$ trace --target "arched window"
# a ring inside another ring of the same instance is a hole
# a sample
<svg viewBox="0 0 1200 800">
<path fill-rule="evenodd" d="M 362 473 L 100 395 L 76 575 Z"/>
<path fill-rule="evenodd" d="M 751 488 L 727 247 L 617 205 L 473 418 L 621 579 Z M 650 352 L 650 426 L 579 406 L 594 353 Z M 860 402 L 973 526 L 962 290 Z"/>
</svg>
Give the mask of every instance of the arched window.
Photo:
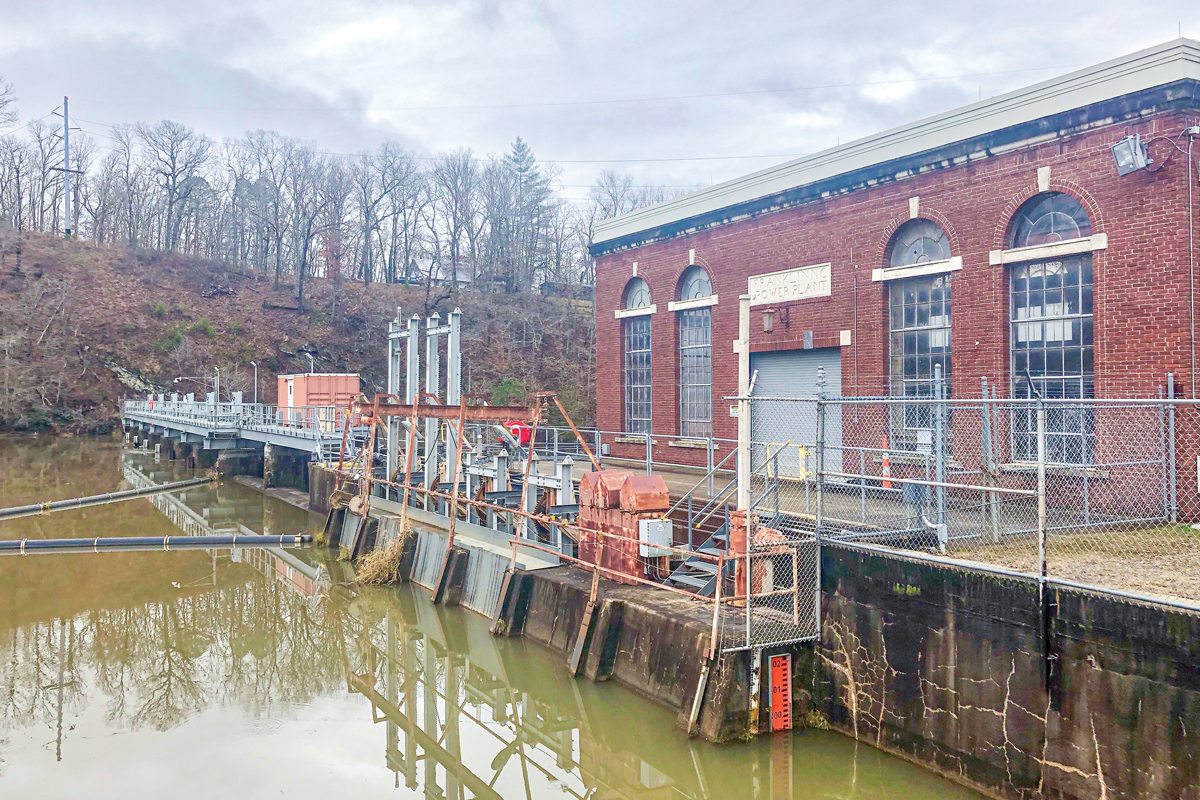
<svg viewBox="0 0 1200 800">
<path fill-rule="evenodd" d="M 679 300 L 687 301 L 707 297 L 712 295 L 711 283 L 707 274 L 701 267 L 691 266 L 683 275 L 680 282 L 681 287 Z"/>
<path fill-rule="evenodd" d="M 1017 212 L 1010 227 L 1009 248 L 1018 248 L 1056 243 L 1062 241 L 1087 237 L 1092 233 L 1090 221 L 1086 211 L 1076 199 L 1064 193 L 1049 192 L 1038 195 L 1025 203 Z"/>
<path fill-rule="evenodd" d="M 891 382 L 890 392 L 893 396 L 924 397 L 931 396 L 935 365 L 939 365 L 948 388 L 951 375 L 951 271 L 948 263 L 944 272 L 892 280 L 888 286 L 889 297 Z M 893 267 L 913 266 L 950 259 L 952 254 L 947 236 L 937 224 L 925 219 L 915 219 L 902 226 L 894 235 L 889 263 Z M 932 428 L 930 406 L 904 406 L 904 428 Z"/>
<path fill-rule="evenodd" d="M 1094 394 L 1093 301 L 1092 253 L 1088 252 L 1046 257 L 1013 264 L 1010 268 L 1010 333 L 1012 396 L 1026 398 L 1038 393 L 1048 398 L 1092 398 Z M 1091 236 L 1092 228 L 1087 213 L 1076 199 L 1062 193 L 1045 193 L 1030 199 L 1015 215 L 1009 235 L 1012 248 L 1044 245 Z M 1057 405 L 1047 416 L 1047 459 L 1056 462 L 1083 463 L 1090 458 L 1094 432 L 1089 409 Z M 1036 421 L 1031 411 L 1016 418 L 1018 455 L 1023 458 L 1036 457 Z"/>
<path fill-rule="evenodd" d="M 681 436 L 691 438 L 706 438 L 712 434 L 712 328 L 711 305 L 679 309 L 678 314 L 679 335 Z M 712 295 L 712 286 L 708 275 L 702 267 L 692 266 L 681 276 L 679 298 L 681 302 L 701 300 Z"/>
<path fill-rule="evenodd" d="M 650 433 L 652 424 L 651 383 L 651 314 L 634 315 L 623 318 L 624 360 L 624 430 L 630 433 Z M 633 278 L 627 286 L 624 295 L 625 310 L 649 309 L 651 302 L 649 286 L 642 278 Z"/>
<path fill-rule="evenodd" d="M 624 309 L 637 309 L 649 307 L 651 303 L 649 286 L 642 278 L 634 278 L 628 284 L 625 291 Z"/>
<path fill-rule="evenodd" d="M 951 255 L 949 242 L 946 235 L 938 225 L 931 221 L 923 219 L 915 219 L 902 226 L 894 236 L 889 266 L 896 267 L 949 259 Z"/>
</svg>

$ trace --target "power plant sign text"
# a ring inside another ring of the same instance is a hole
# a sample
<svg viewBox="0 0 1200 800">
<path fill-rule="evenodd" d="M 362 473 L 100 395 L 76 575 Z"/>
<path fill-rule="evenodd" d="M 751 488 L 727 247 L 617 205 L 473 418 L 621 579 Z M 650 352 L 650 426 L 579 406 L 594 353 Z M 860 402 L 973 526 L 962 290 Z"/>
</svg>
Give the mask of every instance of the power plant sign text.
<svg viewBox="0 0 1200 800">
<path fill-rule="evenodd" d="M 780 303 L 810 298 L 831 296 L 831 263 L 824 263 L 759 275 L 751 276 L 748 281 L 748 290 L 752 306 Z"/>
</svg>

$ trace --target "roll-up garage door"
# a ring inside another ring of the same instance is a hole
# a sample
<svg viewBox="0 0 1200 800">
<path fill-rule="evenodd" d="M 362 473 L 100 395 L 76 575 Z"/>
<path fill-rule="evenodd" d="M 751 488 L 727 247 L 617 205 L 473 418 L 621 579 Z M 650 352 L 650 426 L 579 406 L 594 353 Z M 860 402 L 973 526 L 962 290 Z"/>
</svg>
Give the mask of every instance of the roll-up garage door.
<svg viewBox="0 0 1200 800">
<path fill-rule="evenodd" d="M 751 405 L 751 433 L 754 444 L 753 467 L 757 468 L 773 457 L 782 476 L 802 476 L 815 469 L 816 419 L 816 404 L 766 400 L 757 398 L 815 398 L 818 392 L 818 369 L 824 367 L 825 397 L 841 397 L 841 354 L 840 347 L 755 353 L 751 358 L 751 375 L 756 372 Z M 827 470 L 842 471 L 842 451 L 840 447 L 842 437 L 841 406 L 826 406 L 826 445 L 825 464 Z"/>
</svg>

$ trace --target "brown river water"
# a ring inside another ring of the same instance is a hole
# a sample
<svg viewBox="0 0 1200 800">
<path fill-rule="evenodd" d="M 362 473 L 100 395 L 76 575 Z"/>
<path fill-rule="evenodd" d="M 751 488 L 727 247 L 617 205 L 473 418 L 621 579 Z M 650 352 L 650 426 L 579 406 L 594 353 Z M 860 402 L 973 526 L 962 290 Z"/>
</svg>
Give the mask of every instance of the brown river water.
<svg viewBox="0 0 1200 800">
<path fill-rule="evenodd" d="M 980 797 L 942 778 L 836 733 L 807 731 L 718 746 L 690 741 L 675 728 L 674 714 L 615 685 L 569 680 L 560 656 L 522 641 L 492 638 L 482 617 L 465 610 L 434 607 L 420 586 L 360 591 L 347 585 L 346 567 L 318 550 L 262 550 L 0 555 L 0 798 L 422 798 L 823 798 L 930 800 Z M 1 539 L 178 535 L 185 533 L 300 533 L 323 521 L 232 481 L 172 495 L 0 522 Z M 0 439 L 0 507 L 114 491 L 142 483 L 191 477 L 177 466 L 105 439 Z"/>
</svg>

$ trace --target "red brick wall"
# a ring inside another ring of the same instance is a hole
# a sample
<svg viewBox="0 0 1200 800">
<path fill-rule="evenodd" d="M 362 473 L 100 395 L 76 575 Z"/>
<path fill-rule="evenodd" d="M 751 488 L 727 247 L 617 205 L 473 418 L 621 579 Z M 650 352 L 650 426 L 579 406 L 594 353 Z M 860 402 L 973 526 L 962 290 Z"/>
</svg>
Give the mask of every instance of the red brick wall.
<svg viewBox="0 0 1200 800">
<path fill-rule="evenodd" d="M 734 439 L 737 430 L 723 397 L 736 394 L 737 360 L 731 345 L 737 334 L 738 298 L 752 275 L 831 261 L 833 296 L 788 303 L 790 325 L 785 329 L 778 314 L 772 335 L 762 333 L 762 308 L 755 307 L 751 325 L 752 351 L 801 348 L 804 330 L 813 330 L 814 347 L 838 346 L 840 330 L 855 328 L 855 297 L 857 284 L 857 327 L 850 346 L 842 348 L 842 392 L 847 395 L 879 395 L 888 392 L 886 285 L 872 281 L 872 269 L 884 267 L 892 232 L 909 219 L 909 197 L 920 197 L 920 215 L 941 224 L 964 268 L 953 275 L 953 389 L 961 396 L 978 396 L 980 375 L 1009 392 L 1007 267 L 989 265 L 989 251 L 1004 248 L 1007 226 L 1020 203 L 1037 194 L 1037 168 L 1051 166 L 1050 190 L 1070 193 L 1088 209 L 1094 233 L 1107 233 L 1108 249 L 1093 253 L 1096 387 L 1098 396 L 1155 396 L 1167 372 L 1175 372 L 1183 393 L 1190 394 L 1190 360 L 1186 159 L 1162 140 L 1150 145 L 1156 168 L 1118 177 L 1109 148 L 1129 134 L 1175 136 L 1194 121 L 1194 115 L 1172 112 L 1149 117 L 1134 125 L 1113 125 L 960 166 L 935 171 L 660 242 L 599 256 L 596 282 L 597 422 L 605 430 L 623 429 L 622 321 L 614 318 L 635 261 L 659 311 L 652 318 L 653 416 L 656 459 L 703 462 L 705 455 L 667 446 L 679 433 L 677 316 L 666 310 L 694 248 L 697 263 L 707 267 L 719 302 L 713 309 L 713 436 Z M 613 445 L 613 456 L 644 457 L 644 445 Z"/>
</svg>

